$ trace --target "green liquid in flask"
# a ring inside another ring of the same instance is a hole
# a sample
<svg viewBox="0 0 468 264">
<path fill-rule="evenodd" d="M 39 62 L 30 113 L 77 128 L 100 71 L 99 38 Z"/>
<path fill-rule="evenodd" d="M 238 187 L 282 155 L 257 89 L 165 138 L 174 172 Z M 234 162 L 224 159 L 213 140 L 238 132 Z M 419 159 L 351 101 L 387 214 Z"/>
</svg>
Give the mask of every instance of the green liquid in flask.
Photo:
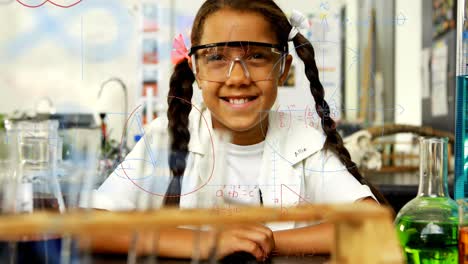
<svg viewBox="0 0 468 264">
<path fill-rule="evenodd" d="M 408 217 L 402 217 L 396 224 L 397 231 L 400 242 L 403 247 L 405 257 L 408 264 L 458 264 L 458 227 L 456 223 L 443 223 L 424 221 L 413 221 Z"/>
<path fill-rule="evenodd" d="M 457 91 L 456 114 L 455 141 L 455 199 L 464 198 L 468 197 L 468 75 L 457 76 Z"/>
</svg>

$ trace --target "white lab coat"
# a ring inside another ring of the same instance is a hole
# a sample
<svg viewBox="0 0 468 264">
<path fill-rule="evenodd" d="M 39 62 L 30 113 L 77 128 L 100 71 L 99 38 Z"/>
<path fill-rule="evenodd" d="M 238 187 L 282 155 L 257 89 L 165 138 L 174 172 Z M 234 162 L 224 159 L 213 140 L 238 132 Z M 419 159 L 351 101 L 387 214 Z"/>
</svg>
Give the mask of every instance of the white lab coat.
<svg viewBox="0 0 468 264">
<path fill-rule="evenodd" d="M 269 117 L 269 127 L 265 140 L 265 146 L 258 180 L 263 196 L 264 206 L 292 206 L 305 203 L 349 203 L 373 195 L 368 187 L 359 183 L 346 169 L 336 156 L 323 148 L 325 137 L 321 129 L 309 126 L 303 120 L 299 120 L 286 113 L 271 111 Z M 167 133 L 167 118 L 161 117 L 152 122 L 149 129 L 127 157 L 94 193 L 93 207 L 110 210 L 123 210 L 142 209 L 148 206 L 157 207 L 161 206 L 164 194 L 170 181 L 170 173 L 167 160 L 167 151 L 169 144 Z M 189 117 L 191 138 L 188 146 L 189 150 L 186 167 L 182 182 L 182 195 L 180 201 L 180 208 L 218 208 L 236 213 L 234 208 L 224 203 L 223 195 L 227 195 L 226 187 L 223 183 L 223 157 L 218 150 L 221 145 L 212 128 L 210 112 L 202 105 L 193 108 Z M 303 226 L 304 223 L 291 223 L 268 224 L 273 230 L 286 229 Z M 238 195 L 242 192 L 240 185 Z"/>
</svg>

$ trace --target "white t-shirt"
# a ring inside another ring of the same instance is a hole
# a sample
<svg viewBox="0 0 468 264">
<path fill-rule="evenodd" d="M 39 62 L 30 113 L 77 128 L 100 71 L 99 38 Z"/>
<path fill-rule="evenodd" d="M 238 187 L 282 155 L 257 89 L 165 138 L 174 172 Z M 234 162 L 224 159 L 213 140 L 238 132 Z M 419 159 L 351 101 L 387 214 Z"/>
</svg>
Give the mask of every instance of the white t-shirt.
<svg viewBox="0 0 468 264">
<path fill-rule="evenodd" d="M 227 144 L 226 148 L 227 152 L 226 157 L 226 173 L 225 178 L 226 185 L 225 200 L 230 203 L 250 205 L 260 205 L 259 185 L 260 165 L 262 161 L 263 152 L 265 143 L 263 141 L 253 145 L 242 146 L 242 145 Z"/>
</svg>

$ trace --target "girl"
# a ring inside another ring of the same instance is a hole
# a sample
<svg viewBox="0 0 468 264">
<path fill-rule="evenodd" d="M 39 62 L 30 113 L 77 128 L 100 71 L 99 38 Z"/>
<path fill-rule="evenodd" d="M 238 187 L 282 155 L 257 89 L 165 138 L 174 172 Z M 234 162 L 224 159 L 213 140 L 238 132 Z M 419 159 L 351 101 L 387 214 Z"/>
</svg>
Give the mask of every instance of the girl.
<svg viewBox="0 0 468 264">
<path fill-rule="evenodd" d="M 229 185 L 249 185 L 260 186 L 261 191 L 247 190 L 245 197 L 240 197 L 241 190 L 221 190 L 224 196 L 228 195 L 231 202 L 257 205 L 261 202 L 269 206 L 290 206 L 305 202 L 323 203 L 365 201 L 385 203 L 385 199 L 360 175 L 335 128 L 335 122 L 329 117 L 330 109 L 324 98 L 324 90 L 320 82 L 312 45 L 297 29 L 300 18 L 292 18 L 293 27 L 280 8 L 271 0 L 207 0 L 199 10 L 193 25 L 191 39 L 192 47 L 189 52 L 175 67 L 170 83 L 167 123 L 160 118 L 153 122 L 149 134 L 155 134 L 163 128 L 169 131 L 170 139 L 166 140 L 160 135 L 140 142 L 125 160 L 140 160 L 145 149 L 168 144 L 170 151 L 168 161 L 171 176 L 158 178 L 156 185 L 154 177 L 136 180 L 137 176 L 150 174 L 151 166 L 143 166 L 143 171 L 125 171 L 126 176 L 118 168 L 96 192 L 95 208 L 111 210 L 133 209 L 139 206 L 135 202 L 144 189 L 155 195 L 148 194 L 156 205 L 178 205 L 182 207 L 217 207 L 220 189 L 216 189 L 219 176 L 210 174 L 214 162 L 209 140 L 210 130 L 227 131 L 232 135 L 231 144 L 227 144 L 225 177 Z M 218 258 L 239 251 L 249 252 L 259 260 L 265 259 L 273 252 L 280 254 L 330 253 L 333 237 L 333 227 L 328 224 L 306 225 L 298 223 L 287 223 L 283 225 L 266 224 L 234 226 L 223 230 L 218 238 Z M 298 55 L 304 63 L 306 76 L 310 82 L 310 90 L 315 100 L 316 110 L 321 119 L 321 130 L 305 126 L 292 120 L 290 129 L 280 129 L 278 125 L 278 115 L 274 110 L 278 86 L 285 81 L 293 59 L 288 53 L 288 41 L 293 41 Z M 191 229 L 174 228 L 160 231 L 159 254 L 164 256 L 188 258 L 192 256 L 194 233 Z M 129 238 L 115 238 L 111 244 L 96 240 L 95 249 L 127 252 Z M 206 258 L 214 240 L 212 231 L 202 231 L 201 236 L 200 255 Z M 195 80 L 201 90 L 205 105 L 199 109 L 192 109 L 191 102 Z M 144 253 L 151 253 L 151 238 L 143 236 L 139 241 L 139 249 Z"/>
</svg>

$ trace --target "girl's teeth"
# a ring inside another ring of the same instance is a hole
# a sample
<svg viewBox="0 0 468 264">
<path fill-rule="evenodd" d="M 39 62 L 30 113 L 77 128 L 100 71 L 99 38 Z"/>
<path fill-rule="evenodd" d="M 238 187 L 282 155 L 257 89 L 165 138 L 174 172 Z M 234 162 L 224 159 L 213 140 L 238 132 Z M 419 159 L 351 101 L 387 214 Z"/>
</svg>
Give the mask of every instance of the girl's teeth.
<svg viewBox="0 0 468 264">
<path fill-rule="evenodd" d="M 229 99 L 229 102 L 232 104 L 243 104 L 248 102 L 249 101 L 248 98 L 244 98 L 240 99 Z"/>
</svg>

